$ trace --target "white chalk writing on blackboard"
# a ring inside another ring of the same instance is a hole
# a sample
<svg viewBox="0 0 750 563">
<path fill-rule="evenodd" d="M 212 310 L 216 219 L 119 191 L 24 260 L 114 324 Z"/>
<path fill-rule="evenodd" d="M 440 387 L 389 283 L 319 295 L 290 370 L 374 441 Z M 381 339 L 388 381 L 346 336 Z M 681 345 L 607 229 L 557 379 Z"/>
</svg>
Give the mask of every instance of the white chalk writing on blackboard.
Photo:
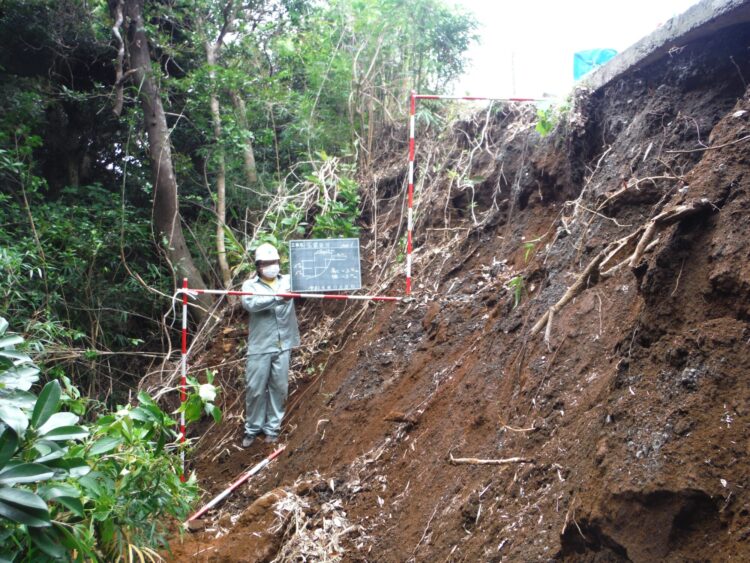
<svg viewBox="0 0 750 563">
<path fill-rule="evenodd" d="M 361 289 L 361 278 L 359 248 L 359 239 L 310 239 L 308 240 L 294 240 L 289 243 L 290 264 L 292 291 L 299 292 L 344 291 Z"/>
</svg>

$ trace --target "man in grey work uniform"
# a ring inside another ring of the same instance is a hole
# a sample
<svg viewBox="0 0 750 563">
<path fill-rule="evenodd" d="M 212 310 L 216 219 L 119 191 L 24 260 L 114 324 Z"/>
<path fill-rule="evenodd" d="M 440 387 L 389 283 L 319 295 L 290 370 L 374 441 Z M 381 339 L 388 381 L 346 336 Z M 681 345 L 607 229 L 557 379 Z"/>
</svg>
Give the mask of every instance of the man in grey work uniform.
<svg viewBox="0 0 750 563">
<path fill-rule="evenodd" d="M 246 448 L 250 446 L 258 434 L 262 432 L 267 443 L 277 442 L 288 392 L 288 374 L 291 348 L 299 346 L 300 338 L 293 300 L 271 295 L 290 292 L 290 276 L 280 274 L 278 252 L 272 244 L 262 244 L 255 251 L 256 277 L 243 282 L 242 291 L 255 294 L 242 297 L 242 305 L 250 313 L 247 363 L 246 368 L 246 416 L 242 446 Z"/>
</svg>

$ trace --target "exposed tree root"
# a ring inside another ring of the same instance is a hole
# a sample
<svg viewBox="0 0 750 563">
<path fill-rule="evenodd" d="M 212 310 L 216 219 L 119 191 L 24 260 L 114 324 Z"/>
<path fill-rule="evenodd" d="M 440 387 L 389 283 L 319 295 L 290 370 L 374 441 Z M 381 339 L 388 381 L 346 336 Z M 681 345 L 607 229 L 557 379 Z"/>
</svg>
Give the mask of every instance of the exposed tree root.
<svg viewBox="0 0 750 563">
<path fill-rule="evenodd" d="M 710 207 L 710 203 L 706 198 L 699 201 L 693 202 L 675 207 L 661 213 L 655 217 L 647 224 L 644 232 L 636 247 L 636 249 L 629 261 L 629 265 L 633 267 L 638 263 L 644 252 L 657 230 L 680 221 L 687 217 L 697 214 L 704 211 Z"/>
<path fill-rule="evenodd" d="M 594 257 L 572 285 L 568 289 L 558 302 L 551 306 L 535 324 L 532 328 L 530 334 L 533 336 L 547 323 L 547 328 L 545 332 L 545 341 L 549 342 L 549 334 L 551 330 L 551 325 L 555 314 L 588 285 L 588 281 L 592 274 L 598 274 L 600 265 L 605 258 L 609 254 L 611 247 L 617 243 L 612 243 Z"/>
<path fill-rule="evenodd" d="M 660 213 L 654 217 L 645 225 L 640 227 L 629 235 L 611 243 L 595 256 L 561 298 L 547 310 L 531 329 L 530 334 L 535 335 L 546 325 L 544 340 L 548 345 L 550 340 L 554 315 L 558 312 L 571 300 L 588 287 L 590 281 L 596 282 L 602 277 L 609 277 L 627 263 L 631 268 L 636 266 L 648 248 L 650 248 L 655 234 L 666 227 L 689 217 L 705 211 L 712 206 L 706 198 L 701 200 L 677 206 Z M 632 254 L 627 258 L 608 270 L 603 270 L 603 267 L 630 245 L 637 237 L 638 241 Z"/>
</svg>

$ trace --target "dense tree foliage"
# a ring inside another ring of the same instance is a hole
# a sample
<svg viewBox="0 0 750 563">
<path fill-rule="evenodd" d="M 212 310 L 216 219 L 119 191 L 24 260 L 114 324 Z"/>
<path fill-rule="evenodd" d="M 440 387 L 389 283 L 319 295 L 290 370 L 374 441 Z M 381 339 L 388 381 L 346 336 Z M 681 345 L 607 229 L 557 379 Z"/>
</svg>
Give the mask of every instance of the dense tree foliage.
<svg viewBox="0 0 750 563">
<path fill-rule="evenodd" d="M 77 362 L 77 370 L 105 369 L 103 352 L 139 345 L 159 347 L 160 324 L 178 277 L 188 272 L 213 286 L 231 285 L 233 276 L 248 270 L 246 252 L 259 237 L 319 236 L 356 230 L 358 196 L 355 175 L 365 172 L 382 128 L 402 121 L 409 89 L 442 90 L 462 72 L 464 51 L 473 37 L 474 20 L 437 0 L 334 0 L 324 3 L 301 0 L 193 0 L 188 2 L 127 0 L 7 0 L 0 4 L 0 311 L 14 327 L 47 344 L 48 361 L 57 353 Z M 290 193 L 334 163 L 337 172 L 327 180 L 316 180 L 336 207 L 319 206 L 314 197 L 304 206 L 292 201 L 280 212 L 266 214 L 268 204 L 279 190 Z M 160 198 L 164 176 L 171 174 L 176 194 Z M 175 229 L 184 231 L 184 254 L 175 254 Z M 119 379 L 120 364 L 106 356 L 109 375 Z M 155 104 L 164 108 L 164 127 L 155 125 Z M 132 27 L 137 10 L 141 10 L 144 26 Z M 186 260 L 194 261 L 197 270 L 190 273 Z M 319 222 L 312 220 L 316 212 L 324 212 Z"/>
<path fill-rule="evenodd" d="M 117 404 L 174 336 L 165 318 L 179 277 L 190 276 L 192 285 L 228 286 L 250 270 L 248 254 L 260 241 L 280 242 L 291 237 L 358 235 L 359 175 L 367 173 L 381 133 L 403 123 L 409 90 L 441 91 L 462 72 L 464 51 L 473 37 L 474 20 L 439 0 L 107 0 L 3 0 L 0 7 L 0 419 L 0 543 L 19 558 L 109 558 L 158 545 L 163 529 L 145 526 L 160 514 L 184 515 L 189 497 L 175 493 L 181 484 L 164 474 L 174 470 L 171 421 L 147 395 L 109 415 L 78 392 Z M 190 416 L 200 416 L 204 400 L 193 394 Z M 46 385 L 42 386 L 31 358 L 45 367 Z M 205 412 L 218 416 L 212 404 Z"/>
</svg>

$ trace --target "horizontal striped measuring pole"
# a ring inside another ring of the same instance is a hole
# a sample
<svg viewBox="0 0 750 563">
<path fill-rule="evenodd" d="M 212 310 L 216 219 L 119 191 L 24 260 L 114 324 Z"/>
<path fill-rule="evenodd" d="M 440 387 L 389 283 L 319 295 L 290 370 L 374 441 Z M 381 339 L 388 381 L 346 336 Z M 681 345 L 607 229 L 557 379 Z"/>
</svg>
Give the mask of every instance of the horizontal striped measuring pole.
<svg viewBox="0 0 750 563">
<path fill-rule="evenodd" d="M 375 301 L 397 302 L 402 300 L 402 297 L 394 296 L 362 295 L 334 294 L 279 292 L 281 293 L 260 293 L 226 290 L 204 289 L 184 289 L 180 293 L 185 292 L 189 295 L 205 294 L 243 296 L 276 296 L 284 298 L 310 298 L 315 299 Z"/>
<path fill-rule="evenodd" d="M 415 137 L 415 126 L 416 104 L 417 100 L 444 100 L 467 101 L 499 101 L 513 103 L 538 102 L 542 99 L 516 97 L 508 98 L 499 98 L 464 96 L 431 95 L 419 94 L 412 90 L 410 97 L 409 138 L 408 175 L 407 233 L 406 266 L 406 296 L 411 295 L 412 279 L 411 271 L 412 267 L 413 235 L 413 205 L 414 183 Z"/>
</svg>

